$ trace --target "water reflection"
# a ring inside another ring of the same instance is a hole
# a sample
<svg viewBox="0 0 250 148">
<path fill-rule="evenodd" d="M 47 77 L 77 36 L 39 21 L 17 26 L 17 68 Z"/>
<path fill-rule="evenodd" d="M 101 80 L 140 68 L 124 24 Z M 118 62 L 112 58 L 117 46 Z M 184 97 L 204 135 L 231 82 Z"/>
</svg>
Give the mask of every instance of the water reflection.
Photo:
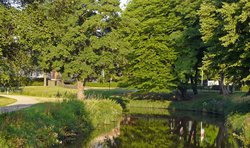
<svg viewBox="0 0 250 148">
<path fill-rule="evenodd" d="M 114 129 L 109 133 L 100 136 L 104 139 L 99 139 L 98 145 L 92 145 L 92 147 L 123 147 L 127 148 L 136 147 L 155 147 L 178 148 L 208 147 L 229 148 L 233 148 L 238 147 L 237 141 L 232 137 L 231 131 L 227 129 L 224 125 L 224 120 L 217 117 L 212 117 L 201 115 L 185 115 L 185 112 L 183 113 L 178 112 L 177 114 L 174 113 L 170 115 L 153 115 L 133 114 L 125 115 L 119 126 Z"/>
</svg>

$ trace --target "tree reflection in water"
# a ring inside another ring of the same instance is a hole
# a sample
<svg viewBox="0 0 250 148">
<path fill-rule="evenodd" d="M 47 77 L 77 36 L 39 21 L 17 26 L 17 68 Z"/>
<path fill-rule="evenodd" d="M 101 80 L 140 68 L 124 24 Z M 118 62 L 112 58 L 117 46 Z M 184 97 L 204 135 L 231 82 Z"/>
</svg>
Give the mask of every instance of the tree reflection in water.
<svg viewBox="0 0 250 148">
<path fill-rule="evenodd" d="M 224 127 L 224 122 L 220 121 L 217 122 L 213 119 L 211 123 L 209 120 L 204 121 L 200 120 L 195 120 L 189 117 L 158 116 L 132 115 L 128 115 L 124 117 L 124 118 L 119 129 L 119 137 L 111 138 L 106 138 L 101 147 L 125 147 L 129 148 L 134 147 L 153 147 L 180 148 L 207 147 L 211 148 L 215 147 L 222 148 L 233 148 L 238 147 L 237 142 L 233 137 L 230 131 Z"/>
</svg>

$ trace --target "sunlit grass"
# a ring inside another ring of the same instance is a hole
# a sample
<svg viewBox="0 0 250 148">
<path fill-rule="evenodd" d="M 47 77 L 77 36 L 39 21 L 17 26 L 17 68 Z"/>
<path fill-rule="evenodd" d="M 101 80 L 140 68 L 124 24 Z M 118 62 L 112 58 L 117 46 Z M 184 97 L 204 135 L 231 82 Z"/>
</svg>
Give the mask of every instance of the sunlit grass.
<svg viewBox="0 0 250 148">
<path fill-rule="evenodd" d="M 0 96 L 0 107 L 3 106 L 5 106 L 16 102 L 18 100 L 15 99 L 3 97 Z"/>
<path fill-rule="evenodd" d="M 72 89 L 61 87 L 52 87 L 36 86 L 25 86 L 27 87 L 23 87 L 18 91 L 12 93 L 14 94 L 25 95 L 29 96 L 46 97 L 55 97 L 59 98 L 66 97 L 70 97 L 75 96 L 77 91 L 76 89 Z"/>
</svg>

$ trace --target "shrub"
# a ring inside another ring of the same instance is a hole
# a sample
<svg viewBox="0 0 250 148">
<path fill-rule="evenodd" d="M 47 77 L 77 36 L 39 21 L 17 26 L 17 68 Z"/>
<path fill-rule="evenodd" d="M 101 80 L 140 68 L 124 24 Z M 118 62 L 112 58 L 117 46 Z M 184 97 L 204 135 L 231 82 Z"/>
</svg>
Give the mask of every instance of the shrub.
<svg viewBox="0 0 250 148">
<path fill-rule="evenodd" d="M 85 100 L 86 108 L 91 116 L 92 125 L 95 127 L 97 127 L 103 124 L 110 124 L 114 121 L 117 121 L 118 119 L 117 117 L 121 116 L 122 111 L 122 107 L 115 102 L 116 101 L 110 100 L 99 100 L 93 99 L 89 100 Z"/>
</svg>

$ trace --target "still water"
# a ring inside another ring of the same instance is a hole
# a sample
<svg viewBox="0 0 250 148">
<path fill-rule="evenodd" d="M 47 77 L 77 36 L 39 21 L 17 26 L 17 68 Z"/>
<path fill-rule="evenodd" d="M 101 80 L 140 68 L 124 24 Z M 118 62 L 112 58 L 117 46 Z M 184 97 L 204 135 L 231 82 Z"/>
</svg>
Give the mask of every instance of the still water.
<svg viewBox="0 0 250 148">
<path fill-rule="evenodd" d="M 155 109 L 135 108 L 131 108 L 129 113 L 125 114 L 122 119 L 119 123 L 115 123 L 109 127 L 104 127 L 100 128 L 99 134 L 92 138 L 88 144 L 83 147 L 89 147 L 100 148 L 104 147 L 131 148 L 142 148 L 146 147 L 151 148 L 194 148 L 198 147 L 219 148 L 235 148 L 239 147 L 237 140 L 233 138 L 231 130 L 226 128 L 224 119 L 220 116 L 204 114 L 200 114 L 192 112 L 186 112 L 168 111 L 164 109 Z M 105 129 L 105 132 L 100 132 Z M 109 132 L 107 130 L 110 128 Z"/>
</svg>

